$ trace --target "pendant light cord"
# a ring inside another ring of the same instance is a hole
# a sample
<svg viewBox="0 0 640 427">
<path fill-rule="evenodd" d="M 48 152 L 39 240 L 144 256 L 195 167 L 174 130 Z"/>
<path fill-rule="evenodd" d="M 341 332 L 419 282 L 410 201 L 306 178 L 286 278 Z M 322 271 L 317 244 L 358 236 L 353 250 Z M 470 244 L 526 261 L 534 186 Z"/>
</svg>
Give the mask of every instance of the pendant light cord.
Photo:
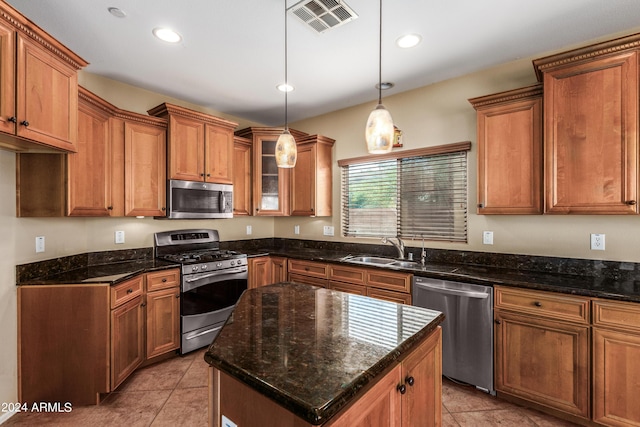
<svg viewBox="0 0 640 427">
<path fill-rule="evenodd" d="M 286 0 L 284 0 L 284 9 L 285 33 L 284 31 L 285 41 L 284 45 L 285 47 L 285 55 L 284 53 L 285 60 L 285 130 L 288 130 L 288 93 L 289 89 L 288 80 L 288 58 L 287 51 L 288 53 L 287 39 L 288 41 L 287 32 L 287 4 Z"/>
<path fill-rule="evenodd" d="M 379 60 L 379 83 L 378 87 L 379 93 L 379 98 L 378 103 L 380 106 L 382 97 L 381 95 L 382 91 L 382 0 L 380 0 L 379 3 Z"/>
</svg>

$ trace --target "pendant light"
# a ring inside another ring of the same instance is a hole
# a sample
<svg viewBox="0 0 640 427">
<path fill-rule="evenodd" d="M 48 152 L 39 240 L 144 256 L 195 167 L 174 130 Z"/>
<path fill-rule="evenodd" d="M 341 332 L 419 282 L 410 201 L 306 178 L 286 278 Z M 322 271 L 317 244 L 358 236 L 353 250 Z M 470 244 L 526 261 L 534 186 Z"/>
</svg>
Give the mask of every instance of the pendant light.
<svg viewBox="0 0 640 427">
<path fill-rule="evenodd" d="M 366 125 L 365 134 L 368 152 L 372 154 L 378 154 L 390 152 L 393 146 L 394 130 L 393 120 L 388 110 L 386 110 L 381 101 L 382 97 L 382 72 L 381 74 L 382 62 L 382 0 L 378 1 L 380 6 L 379 27 L 379 74 L 378 93 L 379 91 L 378 105 L 370 114 Z"/>
<path fill-rule="evenodd" d="M 295 139 L 290 133 L 288 127 L 288 119 L 287 115 L 288 111 L 288 101 L 287 94 L 289 90 L 291 90 L 288 84 L 288 77 L 287 70 L 288 66 L 287 59 L 287 13 L 286 0 L 284 0 L 285 42 L 284 44 L 285 48 L 285 80 L 284 84 L 285 102 L 285 125 L 283 133 L 279 137 L 276 144 L 275 153 L 276 163 L 279 168 L 291 168 L 295 167 L 297 156 L 297 149 Z"/>
</svg>

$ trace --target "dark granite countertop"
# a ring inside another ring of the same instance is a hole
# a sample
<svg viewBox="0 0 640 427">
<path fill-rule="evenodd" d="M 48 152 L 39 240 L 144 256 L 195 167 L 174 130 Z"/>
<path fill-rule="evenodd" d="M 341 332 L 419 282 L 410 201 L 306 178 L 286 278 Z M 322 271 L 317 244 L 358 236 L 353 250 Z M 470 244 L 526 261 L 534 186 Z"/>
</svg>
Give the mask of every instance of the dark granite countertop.
<svg viewBox="0 0 640 427">
<path fill-rule="evenodd" d="M 19 279 L 17 285 L 45 285 L 68 284 L 95 283 L 93 284 L 116 284 L 138 275 L 152 271 L 161 270 L 172 268 L 178 268 L 181 266 L 168 262 L 151 258 L 153 259 L 136 259 L 129 261 L 121 261 L 95 265 L 90 265 L 46 275 L 36 278 L 29 278 Z"/>
<path fill-rule="evenodd" d="M 444 317 L 440 312 L 289 282 L 285 282 L 245 291 L 226 324 L 205 353 L 205 360 L 211 365 L 239 380 L 272 399 L 296 415 L 314 425 L 324 423 L 357 396 L 358 392 L 413 349 L 441 323 Z"/>
<path fill-rule="evenodd" d="M 343 260 L 347 255 L 361 255 L 355 253 L 351 254 L 346 252 L 311 248 L 297 248 L 289 250 L 265 248 L 247 251 L 249 256 L 269 255 L 323 262 L 342 263 L 347 265 L 371 268 L 380 268 L 405 272 L 420 276 L 446 280 L 487 285 L 499 285 L 565 293 L 584 296 L 612 299 L 623 301 L 640 302 L 640 281 L 631 275 L 627 276 L 623 274 L 613 277 L 602 274 L 581 274 L 575 271 L 570 274 L 565 272 L 549 271 L 535 271 L 524 268 L 511 268 L 503 266 L 480 265 L 435 261 L 428 261 L 424 267 L 417 268 L 383 267 L 350 263 Z M 619 263 L 624 267 L 625 263 Z"/>
</svg>

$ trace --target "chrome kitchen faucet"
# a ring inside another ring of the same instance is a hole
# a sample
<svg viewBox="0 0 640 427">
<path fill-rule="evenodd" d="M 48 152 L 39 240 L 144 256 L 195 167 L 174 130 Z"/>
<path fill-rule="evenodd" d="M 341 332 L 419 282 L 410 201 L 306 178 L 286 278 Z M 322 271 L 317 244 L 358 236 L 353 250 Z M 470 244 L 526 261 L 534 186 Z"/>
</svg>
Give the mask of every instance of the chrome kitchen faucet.
<svg viewBox="0 0 640 427">
<path fill-rule="evenodd" d="M 393 242 L 390 238 L 384 237 L 383 236 L 382 241 L 383 244 L 388 243 L 394 246 L 398 251 L 398 258 L 401 259 L 405 259 L 405 249 L 404 242 L 398 237 L 396 237 L 398 243 Z"/>
</svg>

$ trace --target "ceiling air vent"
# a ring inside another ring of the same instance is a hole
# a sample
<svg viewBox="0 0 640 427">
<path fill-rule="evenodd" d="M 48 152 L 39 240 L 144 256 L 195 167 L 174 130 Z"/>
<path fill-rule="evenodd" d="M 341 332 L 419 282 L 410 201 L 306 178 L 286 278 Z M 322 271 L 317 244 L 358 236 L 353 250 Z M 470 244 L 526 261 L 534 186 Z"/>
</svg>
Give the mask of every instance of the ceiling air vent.
<svg viewBox="0 0 640 427">
<path fill-rule="evenodd" d="M 290 12 L 296 16 L 317 33 L 322 33 L 328 30 L 350 22 L 358 17 L 356 13 L 348 6 L 343 2 L 339 0 L 304 0 L 289 8 Z"/>
</svg>

